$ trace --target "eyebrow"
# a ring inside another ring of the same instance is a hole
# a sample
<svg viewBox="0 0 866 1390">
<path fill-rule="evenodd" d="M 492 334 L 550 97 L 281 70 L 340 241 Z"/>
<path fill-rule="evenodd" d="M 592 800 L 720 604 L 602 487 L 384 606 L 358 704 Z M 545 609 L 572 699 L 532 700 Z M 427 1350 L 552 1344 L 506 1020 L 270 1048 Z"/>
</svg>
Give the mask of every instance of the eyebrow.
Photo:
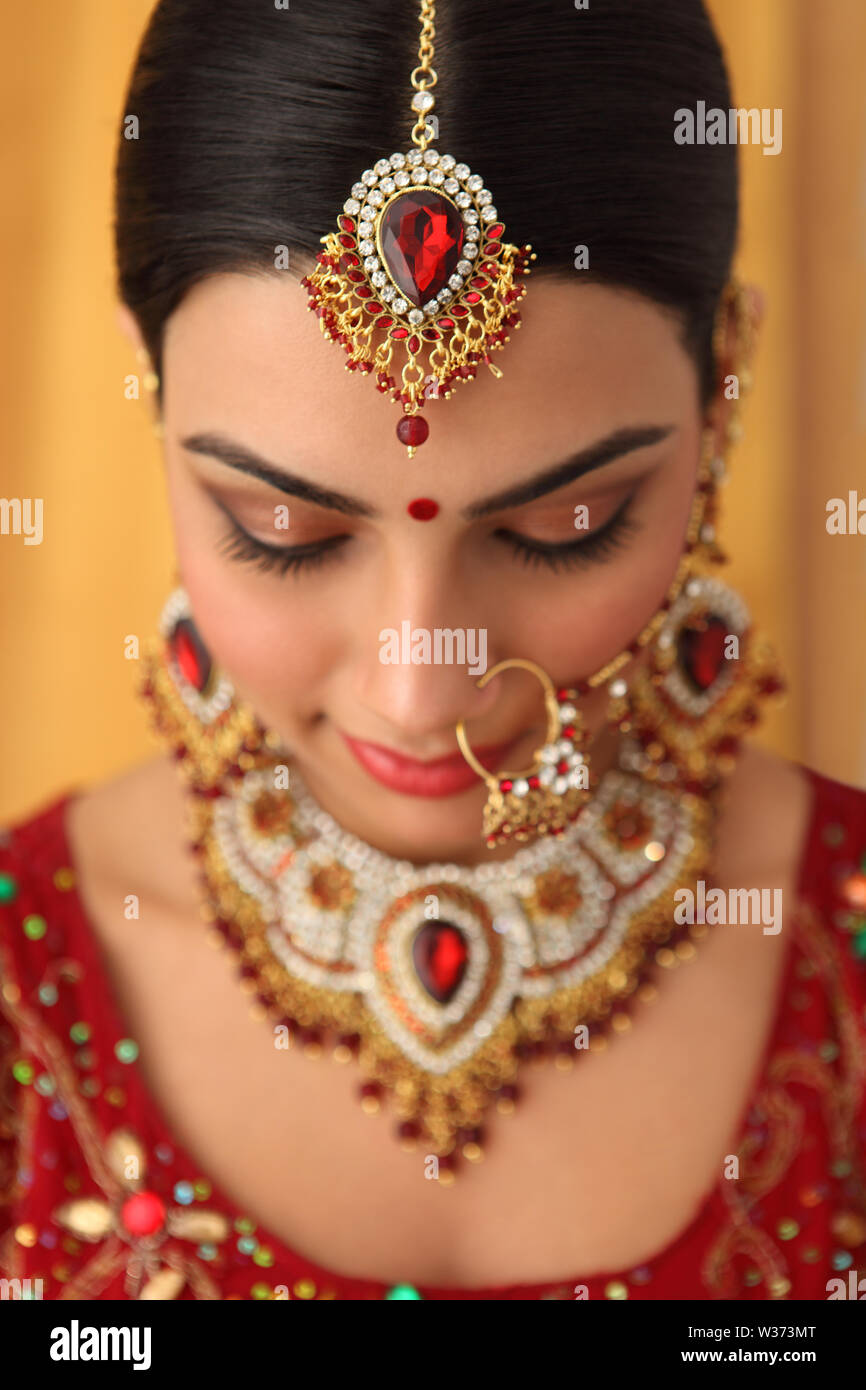
<svg viewBox="0 0 866 1390">
<path fill-rule="evenodd" d="M 673 426 L 646 425 L 623 428 L 581 450 L 563 462 L 505 490 L 470 505 L 462 514 L 466 520 L 476 519 L 492 512 L 525 504 L 557 490 L 566 484 L 627 454 L 661 441 L 673 433 Z"/>
<path fill-rule="evenodd" d="M 478 501 L 463 509 L 461 516 L 467 520 L 473 520 L 497 511 L 522 505 L 557 490 L 580 477 L 630 453 L 662 441 L 673 432 L 673 426 L 647 425 L 623 428 L 577 452 L 568 459 L 498 493 Z M 375 518 L 382 514 L 360 498 L 321 486 L 275 465 L 243 446 L 217 433 L 204 432 L 191 435 L 179 441 L 184 449 L 215 459 L 230 467 L 259 479 L 284 493 L 349 516 Z"/>
<path fill-rule="evenodd" d="M 298 497 L 319 506 L 337 511 L 350 516 L 375 517 L 380 515 L 374 508 L 360 499 L 319 485 L 278 467 L 243 446 L 214 433 L 198 433 L 181 440 L 182 447 L 193 452 L 214 458 L 230 467 L 262 480 L 285 494 Z"/>
</svg>

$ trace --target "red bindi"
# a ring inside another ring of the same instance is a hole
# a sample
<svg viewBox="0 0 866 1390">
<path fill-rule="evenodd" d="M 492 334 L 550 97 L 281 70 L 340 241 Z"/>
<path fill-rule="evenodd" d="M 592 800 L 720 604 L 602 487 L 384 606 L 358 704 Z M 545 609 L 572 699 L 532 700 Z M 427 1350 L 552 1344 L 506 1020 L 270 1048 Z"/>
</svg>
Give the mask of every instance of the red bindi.
<svg viewBox="0 0 866 1390">
<path fill-rule="evenodd" d="M 433 500 L 424 498 L 414 500 L 409 503 L 407 509 L 410 516 L 414 519 L 421 521 L 427 521 L 433 519 L 438 514 L 439 508 L 439 504 Z"/>
</svg>

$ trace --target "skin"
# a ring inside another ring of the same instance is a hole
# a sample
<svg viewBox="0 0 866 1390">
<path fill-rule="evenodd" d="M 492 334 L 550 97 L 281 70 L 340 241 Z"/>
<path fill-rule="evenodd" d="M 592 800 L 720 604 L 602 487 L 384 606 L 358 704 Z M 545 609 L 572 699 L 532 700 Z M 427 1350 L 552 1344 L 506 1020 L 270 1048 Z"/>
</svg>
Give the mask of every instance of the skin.
<svg viewBox="0 0 866 1390">
<path fill-rule="evenodd" d="M 511 741 L 508 766 L 527 766 L 545 725 L 539 687 L 531 677 L 512 672 L 479 691 L 462 666 L 382 665 L 378 634 L 385 627 L 487 627 L 489 665 L 514 654 L 530 657 L 562 685 L 591 674 L 629 643 L 659 607 L 680 556 L 697 468 L 703 422 L 695 372 L 672 317 L 639 296 L 602 287 L 531 282 L 523 326 L 501 356 L 502 382 L 485 373 L 446 403 L 430 402 L 431 437 L 409 464 L 393 433 L 396 412 L 321 339 L 296 284 L 277 277 L 223 275 L 196 285 L 167 324 L 163 366 L 166 467 L 180 571 L 206 644 L 265 722 L 284 738 L 313 794 L 343 825 L 388 853 L 424 861 L 483 862 L 491 857 L 478 838 L 484 786 L 438 800 L 402 796 L 374 781 L 345 748 L 339 729 L 425 760 L 455 751 L 454 722 L 463 715 L 474 745 Z M 354 1103 L 357 1072 L 275 1049 L 200 927 L 195 870 L 184 850 L 183 795 L 171 760 L 162 758 L 78 799 L 68 825 L 81 890 L 131 1033 L 141 1044 L 145 1077 L 165 1119 L 204 1173 L 271 1232 L 327 1267 L 347 1274 L 455 1287 L 564 1278 L 640 1264 L 678 1236 L 719 1178 L 772 1021 L 790 932 L 765 937 L 758 926 L 718 928 L 690 963 L 662 980 L 663 996 L 617 1044 L 565 1079 L 549 1066 L 534 1069 L 514 1118 L 490 1117 L 486 1163 L 448 1190 L 423 1180 L 423 1155 L 408 1158 L 390 1138 L 390 1117 L 370 1121 Z M 749 748 L 727 783 L 712 868 L 718 885 L 780 888 L 792 902 L 810 807 L 803 774 L 783 761 Z M 461 509 L 550 468 L 616 430 L 645 425 L 666 426 L 668 435 L 533 503 L 466 522 Z M 377 516 L 349 517 L 289 497 L 180 442 L 204 431 L 225 435 L 284 469 L 363 501 Z M 574 506 L 585 502 L 595 530 L 631 495 L 631 531 L 604 558 L 559 571 L 523 565 L 497 531 L 558 543 L 575 540 Z M 338 534 L 350 537 L 336 558 L 306 573 L 270 573 L 222 554 L 228 529 L 224 508 L 264 543 L 300 544 Z M 420 526 L 405 510 L 419 494 L 440 504 L 437 520 Z M 121 905 L 129 892 L 141 898 L 140 923 L 126 922 Z M 583 709 L 591 732 L 602 725 L 602 693 Z M 289 504 L 290 530 L 274 531 L 274 506 Z M 600 769 L 616 752 L 609 738 L 595 749 Z M 721 430 L 725 404 L 716 400 L 710 415 Z"/>
</svg>

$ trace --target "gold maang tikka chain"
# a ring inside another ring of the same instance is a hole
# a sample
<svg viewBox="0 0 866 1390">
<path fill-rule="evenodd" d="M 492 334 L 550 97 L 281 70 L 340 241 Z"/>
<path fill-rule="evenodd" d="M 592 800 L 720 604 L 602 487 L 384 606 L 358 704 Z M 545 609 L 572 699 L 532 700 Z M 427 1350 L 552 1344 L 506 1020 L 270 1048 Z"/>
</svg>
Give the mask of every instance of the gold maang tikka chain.
<svg viewBox="0 0 866 1390">
<path fill-rule="evenodd" d="M 517 302 L 525 295 L 524 279 L 535 256 L 529 244 L 519 247 L 504 241 L 505 227 L 483 178 L 453 156 L 430 147 L 434 128 L 428 124 L 438 77 L 434 67 L 434 0 L 421 0 L 418 63 L 411 73 L 412 149 L 385 156 L 363 171 L 337 217 L 338 230 L 323 236 L 315 270 L 300 281 L 309 292 L 309 308 L 318 315 L 323 336 L 339 343 L 347 354 L 346 370 L 375 374 L 377 389 L 403 408 L 396 432 L 410 459 L 429 434 L 429 424 L 421 412 L 428 398 L 449 398 L 458 384 L 472 380 L 483 362 L 497 378 L 503 375 L 490 358 L 520 324 Z"/>
</svg>

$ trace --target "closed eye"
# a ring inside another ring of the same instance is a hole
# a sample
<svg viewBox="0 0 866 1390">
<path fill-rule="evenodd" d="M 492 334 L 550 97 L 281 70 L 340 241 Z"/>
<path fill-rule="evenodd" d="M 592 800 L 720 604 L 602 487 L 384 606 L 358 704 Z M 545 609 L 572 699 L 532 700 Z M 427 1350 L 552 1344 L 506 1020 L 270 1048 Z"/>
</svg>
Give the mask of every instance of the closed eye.
<svg viewBox="0 0 866 1390">
<path fill-rule="evenodd" d="M 628 514 L 634 497 L 632 493 L 603 526 L 579 539 L 563 543 L 550 543 L 529 538 L 507 529 L 499 529 L 493 532 L 494 537 L 507 543 L 524 564 L 535 566 L 543 565 L 555 571 L 604 560 L 623 546 L 626 540 L 641 528 Z"/>
<path fill-rule="evenodd" d="M 256 539 L 247 532 L 226 512 L 231 528 L 220 547 L 220 552 L 230 558 L 251 563 L 261 571 L 273 571 L 280 574 L 312 567 L 322 563 L 338 550 L 351 538 L 346 534 L 329 537 L 321 541 L 291 547 L 269 544 Z"/>
</svg>

